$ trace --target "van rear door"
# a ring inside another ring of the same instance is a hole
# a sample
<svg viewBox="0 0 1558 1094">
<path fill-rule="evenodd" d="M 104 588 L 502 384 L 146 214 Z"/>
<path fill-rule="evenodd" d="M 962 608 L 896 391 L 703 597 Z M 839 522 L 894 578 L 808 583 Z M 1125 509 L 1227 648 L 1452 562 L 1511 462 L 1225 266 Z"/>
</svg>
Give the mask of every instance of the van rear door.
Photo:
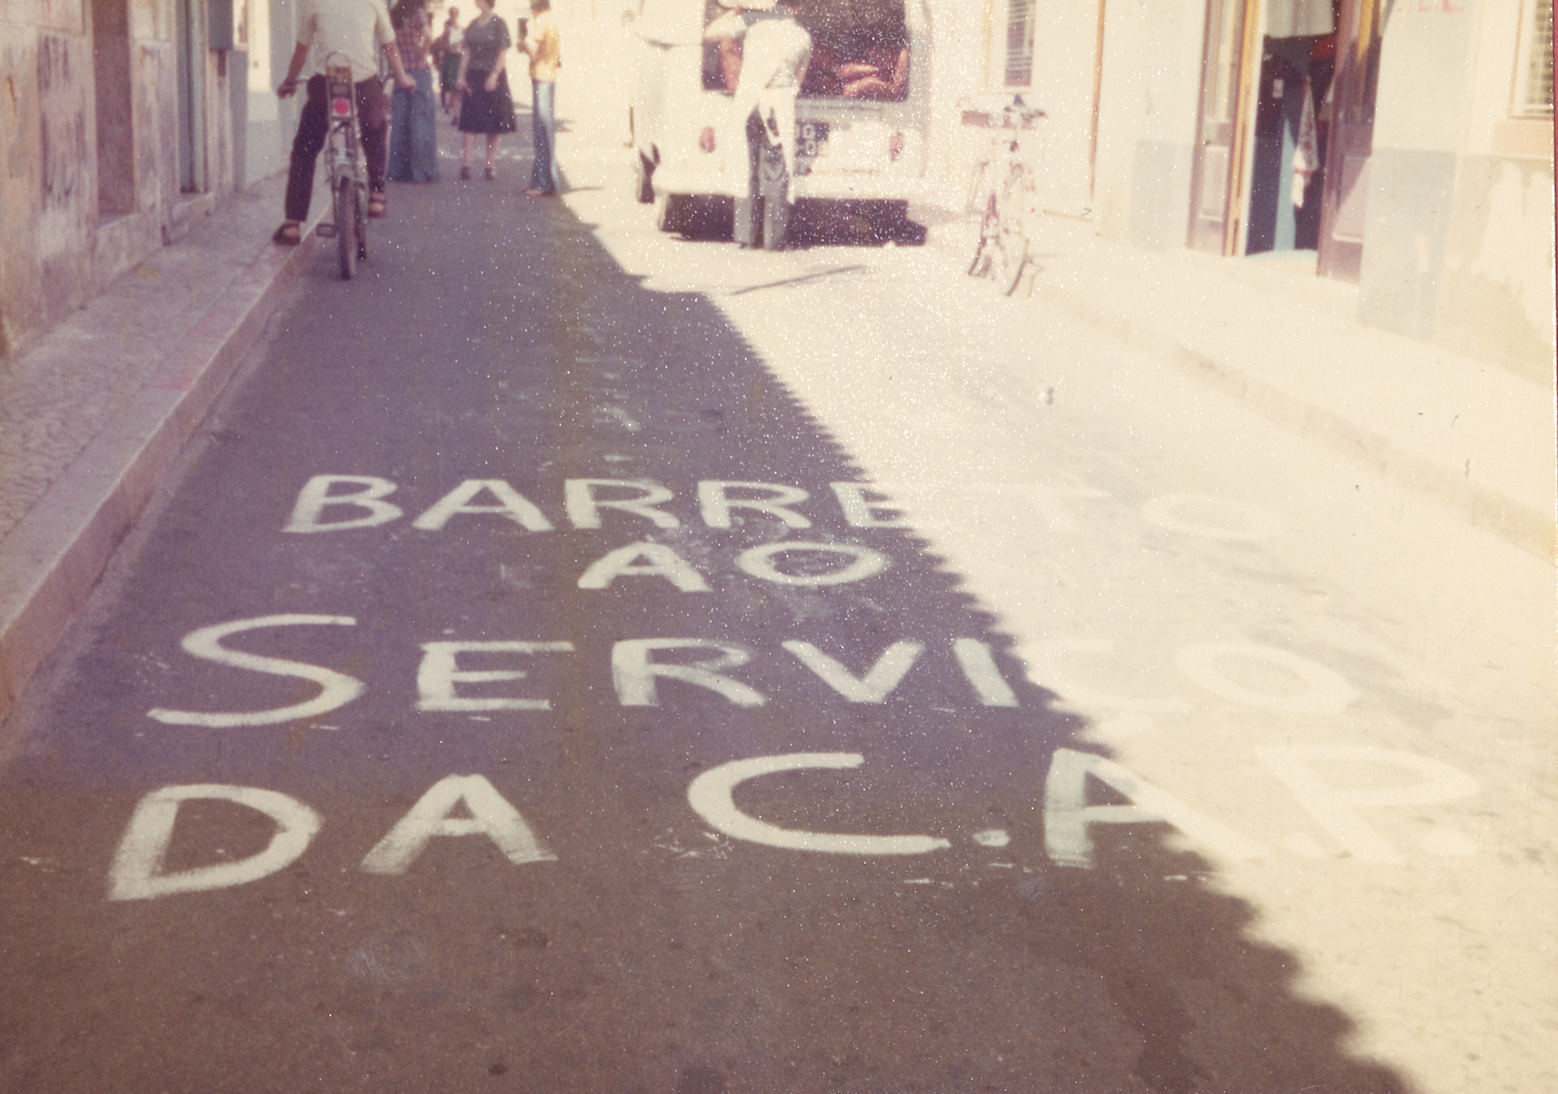
<svg viewBox="0 0 1558 1094">
<path fill-rule="evenodd" d="M 924 177 L 928 152 L 930 44 L 929 21 L 924 0 L 808 0 L 800 18 L 813 37 L 813 53 L 797 109 L 800 194 L 816 198 L 906 199 L 914 196 Z"/>
<path fill-rule="evenodd" d="M 812 55 L 797 105 L 797 191 L 800 197 L 903 200 L 915 196 L 924 178 L 928 149 L 930 81 L 930 26 L 925 0 L 805 0 L 797 19 L 812 36 Z M 702 67 L 704 89 L 730 94 L 739 80 L 739 45 L 726 43 L 723 56 L 707 46 Z M 704 3 L 706 22 L 724 12 L 715 0 L 688 0 L 692 4 Z M 745 137 L 727 129 L 723 141 L 741 143 Z"/>
</svg>

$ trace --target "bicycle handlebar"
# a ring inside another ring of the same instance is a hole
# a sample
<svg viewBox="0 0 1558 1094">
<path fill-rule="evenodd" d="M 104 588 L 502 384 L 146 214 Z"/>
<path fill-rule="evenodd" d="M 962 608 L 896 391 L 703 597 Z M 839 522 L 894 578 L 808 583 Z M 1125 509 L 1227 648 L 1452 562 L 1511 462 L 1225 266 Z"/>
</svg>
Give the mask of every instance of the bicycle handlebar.
<svg viewBox="0 0 1558 1094">
<path fill-rule="evenodd" d="M 964 106 L 961 115 L 962 124 L 967 126 L 997 129 L 1031 129 L 1036 122 L 1047 117 L 1047 113 L 1042 108 L 1029 106 L 1023 103 L 1022 96 L 1018 95 L 998 109 Z"/>
</svg>

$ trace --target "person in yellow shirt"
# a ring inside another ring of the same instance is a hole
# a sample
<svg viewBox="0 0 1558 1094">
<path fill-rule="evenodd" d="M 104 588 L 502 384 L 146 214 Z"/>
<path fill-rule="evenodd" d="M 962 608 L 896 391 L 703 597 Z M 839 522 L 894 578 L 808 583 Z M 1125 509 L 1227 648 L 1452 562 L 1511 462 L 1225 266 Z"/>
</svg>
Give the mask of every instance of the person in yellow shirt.
<svg viewBox="0 0 1558 1094">
<path fill-rule="evenodd" d="M 534 147 L 534 163 L 530 185 L 523 193 L 531 197 L 555 195 L 563 186 L 555 155 L 555 83 L 560 61 L 560 33 L 550 10 L 550 0 L 531 0 L 531 18 L 521 47 L 529 58 L 533 92 L 532 123 Z"/>
</svg>

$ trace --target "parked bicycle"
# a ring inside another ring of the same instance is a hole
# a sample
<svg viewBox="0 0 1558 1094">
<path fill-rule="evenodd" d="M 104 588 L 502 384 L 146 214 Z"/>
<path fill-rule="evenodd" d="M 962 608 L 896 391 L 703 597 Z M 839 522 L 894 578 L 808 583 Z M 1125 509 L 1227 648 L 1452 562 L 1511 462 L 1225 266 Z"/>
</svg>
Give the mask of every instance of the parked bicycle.
<svg viewBox="0 0 1558 1094">
<path fill-rule="evenodd" d="M 319 235 L 336 238 L 341 277 L 349 281 L 355 276 L 358 262 L 367 256 L 366 230 L 369 194 L 365 159 L 358 130 L 354 83 L 349 60 L 342 53 L 332 53 L 326 57 L 325 73 L 329 122 L 324 150 L 333 210 L 333 224 L 319 226 Z"/>
<path fill-rule="evenodd" d="M 962 124 L 994 129 L 988 154 L 975 165 L 968 209 L 980 216 L 979 239 L 968 271 L 971 276 L 990 276 L 1005 295 L 1010 295 L 1017 287 L 1029 258 L 1029 232 L 1036 228 L 1043 211 L 1039 202 L 1037 165 L 1042 159 L 1043 141 L 1025 136 L 1034 133 L 1040 120 L 1047 116 L 1042 109 L 1025 105 L 1020 94 L 999 111 L 963 110 Z"/>
</svg>

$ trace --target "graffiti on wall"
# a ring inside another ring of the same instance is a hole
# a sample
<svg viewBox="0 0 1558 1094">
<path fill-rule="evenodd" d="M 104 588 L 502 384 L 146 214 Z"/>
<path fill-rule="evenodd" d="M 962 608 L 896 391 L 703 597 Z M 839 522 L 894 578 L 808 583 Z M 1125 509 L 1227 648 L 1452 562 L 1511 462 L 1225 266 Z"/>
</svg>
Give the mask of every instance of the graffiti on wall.
<svg viewBox="0 0 1558 1094">
<path fill-rule="evenodd" d="M 62 36 L 40 35 L 37 56 L 40 103 L 40 149 L 44 211 L 70 208 L 86 185 L 85 173 L 90 151 L 87 140 L 83 77 L 73 64 L 72 43 Z"/>
</svg>

